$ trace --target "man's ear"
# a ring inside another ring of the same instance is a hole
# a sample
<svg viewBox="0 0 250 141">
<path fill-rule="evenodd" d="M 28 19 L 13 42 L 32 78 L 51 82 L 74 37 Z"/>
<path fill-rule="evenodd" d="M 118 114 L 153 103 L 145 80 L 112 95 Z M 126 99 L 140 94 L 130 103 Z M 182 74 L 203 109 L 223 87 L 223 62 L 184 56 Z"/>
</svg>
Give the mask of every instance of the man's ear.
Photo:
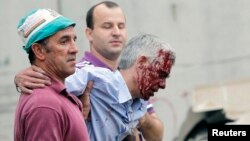
<svg viewBox="0 0 250 141">
<path fill-rule="evenodd" d="M 32 51 L 33 51 L 35 56 L 36 56 L 37 59 L 41 60 L 45 60 L 46 52 L 45 48 L 40 44 L 36 43 L 34 43 L 31 47 Z"/>
<path fill-rule="evenodd" d="M 148 61 L 148 57 L 144 56 L 139 56 L 136 61 L 136 65 L 137 63 L 136 67 L 140 69 L 142 69 L 143 65 L 144 67 Z"/>
<path fill-rule="evenodd" d="M 92 42 L 93 38 L 92 39 L 93 30 L 92 29 L 87 27 L 85 30 L 85 35 L 90 42 Z"/>
</svg>

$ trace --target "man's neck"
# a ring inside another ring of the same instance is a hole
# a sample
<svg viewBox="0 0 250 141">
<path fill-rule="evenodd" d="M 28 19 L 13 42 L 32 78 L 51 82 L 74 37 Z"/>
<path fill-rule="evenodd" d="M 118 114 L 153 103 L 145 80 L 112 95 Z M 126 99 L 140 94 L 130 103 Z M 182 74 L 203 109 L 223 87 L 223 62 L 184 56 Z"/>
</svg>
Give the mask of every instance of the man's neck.
<svg viewBox="0 0 250 141">
<path fill-rule="evenodd" d="M 91 52 L 95 57 L 101 61 L 111 69 L 113 70 L 111 71 L 113 71 L 117 70 L 118 66 L 118 59 L 114 60 L 111 60 L 104 57 L 98 53 L 94 51 L 91 51 Z"/>
<path fill-rule="evenodd" d="M 47 76 L 57 80 L 63 83 L 64 85 L 65 78 L 68 76 L 62 77 L 58 76 L 58 73 L 57 73 L 52 69 L 44 64 L 45 63 L 42 63 L 38 61 L 39 62 L 36 62 L 32 65 L 35 65 L 40 68 L 45 72 Z"/>
</svg>

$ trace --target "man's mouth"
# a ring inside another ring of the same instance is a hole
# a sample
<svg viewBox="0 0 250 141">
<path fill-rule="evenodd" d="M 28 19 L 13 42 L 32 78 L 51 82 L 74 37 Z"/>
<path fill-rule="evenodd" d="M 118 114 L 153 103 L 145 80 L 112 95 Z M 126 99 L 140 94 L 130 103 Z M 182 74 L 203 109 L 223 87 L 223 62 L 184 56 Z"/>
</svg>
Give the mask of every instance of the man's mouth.
<svg viewBox="0 0 250 141">
<path fill-rule="evenodd" d="M 113 40 L 109 42 L 112 44 L 119 44 L 123 43 L 119 40 Z"/>
</svg>

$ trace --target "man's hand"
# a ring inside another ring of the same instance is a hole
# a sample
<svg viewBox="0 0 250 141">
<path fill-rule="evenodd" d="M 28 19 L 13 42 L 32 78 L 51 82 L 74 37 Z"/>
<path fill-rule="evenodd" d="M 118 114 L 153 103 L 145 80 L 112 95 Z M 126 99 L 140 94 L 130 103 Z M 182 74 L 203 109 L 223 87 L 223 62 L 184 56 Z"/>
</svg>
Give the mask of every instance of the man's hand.
<svg viewBox="0 0 250 141">
<path fill-rule="evenodd" d="M 82 95 L 78 97 L 82 103 L 83 107 L 83 116 L 85 120 L 87 119 L 90 112 L 90 100 L 89 96 L 91 89 L 92 91 L 93 85 L 93 81 L 89 81 L 85 90 Z"/>
<path fill-rule="evenodd" d="M 136 128 L 133 129 L 133 134 L 132 135 L 128 135 L 127 137 L 122 140 L 123 141 L 140 141 L 138 129 Z"/>
<path fill-rule="evenodd" d="M 31 94 L 33 89 L 36 88 L 42 88 L 46 86 L 44 85 L 50 85 L 51 83 L 50 78 L 46 76 L 44 71 L 40 68 L 33 65 L 30 67 L 29 67 L 22 71 L 17 74 L 16 75 L 14 81 L 16 85 L 21 91 L 22 93 Z"/>
<path fill-rule="evenodd" d="M 163 133 L 164 129 L 163 124 L 160 120 L 161 119 L 158 119 L 156 115 L 153 113 L 151 114 L 147 113 L 140 119 L 138 127 L 141 131 L 144 138 L 148 141 L 162 141 L 163 139 Z"/>
</svg>

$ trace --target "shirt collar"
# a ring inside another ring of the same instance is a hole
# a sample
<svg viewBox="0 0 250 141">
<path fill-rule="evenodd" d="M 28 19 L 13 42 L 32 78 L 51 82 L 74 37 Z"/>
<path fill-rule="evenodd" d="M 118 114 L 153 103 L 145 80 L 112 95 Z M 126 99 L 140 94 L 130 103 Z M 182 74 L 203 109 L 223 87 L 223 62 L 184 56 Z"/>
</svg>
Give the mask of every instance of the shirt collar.
<svg viewBox="0 0 250 141">
<path fill-rule="evenodd" d="M 83 58 L 82 58 L 80 62 L 85 61 L 87 61 L 94 65 L 94 66 L 99 67 L 110 69 L 111 71 L 113 70 L 104 63 L 96 57 L 90 52 L 85 52 L 85 54 Z"/>
<path fill-rule="evenodd" d="M 118 85 L 119 89 L 118 96 L 119 103 L 123 103 L 129 101 L 131 98 L 132 100 L 132 97 L 128 88 L 125 81 L 122 76 L 120 72 L 117 70 L 114 75 L 116 76 L 119 82 Z"/>
<path fill-rule="evenodd" d="M 51 85 L 50 85 L 52 89 L 54 89 L 56 93 L 60 93 L 60 94 L 66 89 L 64 84 L 58 80 L 54 78 L 49 76 L 51 80 Z"/>
<path fill-rule="evenodd" d="M 63 95 L 68 98 L 71 102 L 75 103 L 82 112 L 82 105 L 80 101 L 79 103 L 79 100 L 74 96 L 68 93 L 64 84 L 60 81 L 54 78 L 49 76 L 51 80 L 51 84 L 50 87 L 57 93 Z"/>
</svg>

